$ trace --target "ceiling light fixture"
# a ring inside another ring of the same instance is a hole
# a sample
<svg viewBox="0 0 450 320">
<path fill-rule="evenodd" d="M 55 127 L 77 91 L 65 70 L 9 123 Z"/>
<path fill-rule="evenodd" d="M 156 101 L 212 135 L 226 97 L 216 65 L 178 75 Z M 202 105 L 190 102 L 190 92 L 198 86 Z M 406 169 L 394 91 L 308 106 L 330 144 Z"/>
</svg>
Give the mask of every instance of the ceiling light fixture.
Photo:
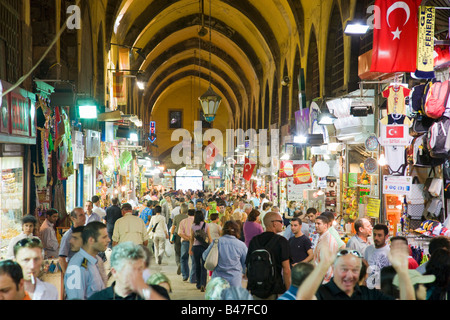
<svg viewBox="0 0 450 320">
<path fill-rule="evenodd" d="M 205 120 L 208 122 L 212 122 L 214 119 L 219 106 L 222 99 L 218 94 L 213 91 L 211 84 L 211 52 L 212 48 L 211 31 L 211 0 L 210 0 L 210 4 L 209 27 L 209 40 L 210 44 L 209 51 L 209 86 L 207 90 L 203 95 L 199 97 L 200 103 L 203 110 Z"/>
</svg>

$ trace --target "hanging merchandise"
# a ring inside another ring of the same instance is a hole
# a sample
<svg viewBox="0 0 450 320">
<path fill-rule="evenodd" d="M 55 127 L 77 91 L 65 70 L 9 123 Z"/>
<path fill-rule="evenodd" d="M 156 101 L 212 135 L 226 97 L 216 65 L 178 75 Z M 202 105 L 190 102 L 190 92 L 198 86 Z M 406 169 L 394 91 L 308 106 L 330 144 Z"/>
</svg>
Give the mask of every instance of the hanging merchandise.
<svg viewBox="0 0 450 320">
<path fill-rule="evenodd" d="M 376 173 L 378 169 L 378 165 L 376 160 L 374 158 L 370 157 L 364 161 L 364 168 L 367 173 L 370 174 Z"/>
<path fill-rule="evenodd" d="M 398 84 L 394 84 L 387 87 L 382 93 L 383 97 L 388 99 L 387 102 L 387 114 L 399 114 L 406 115 L 406 109 L 405 98 L 409 96 L 411 90 L 403 86 Z"/>
<path fill-rule="evenodd" d="M 365 146 L 368 151 L 375 151 L 377 150 L 379 145 L 377 137 L 375 134 L 371 134 L 365 141 Z"/>
<path fill-rule="evenodd" d="M 436 82 L 432 84 L 428 91 L 426 96 L 426 100 L 424 106 L 424 111 L 427 116 L 431 118 L 436 119 L 440 118 L 444 113 L 448 98 L 450 89 L 449 84 L 449 80 L 442 82 Z"/>
<path fill-rule="evenodd" d="M 430 63 L 434 58 L 434 37 L 429 35 L 429 30 L 435 30 L 435 8 L 431 6 L 420 6 L 419 11 L 419 19 L 418 34 L 417 57 L 417 69 L 414 74 L 415 78 L 420 78 L 429 79 L 434 78 L 434 64 Z"/>
<path fill-rule="evenodd" d="M 450 118 L 442 117 L 439 121 L 435 122 L 430 128 L 427 133 L 427 145 L 430 152 L 430 156 L 434 158 L 446 158 L 450 156 L 450 131 L 449 133 L 450 125 Z"/>
</svg>

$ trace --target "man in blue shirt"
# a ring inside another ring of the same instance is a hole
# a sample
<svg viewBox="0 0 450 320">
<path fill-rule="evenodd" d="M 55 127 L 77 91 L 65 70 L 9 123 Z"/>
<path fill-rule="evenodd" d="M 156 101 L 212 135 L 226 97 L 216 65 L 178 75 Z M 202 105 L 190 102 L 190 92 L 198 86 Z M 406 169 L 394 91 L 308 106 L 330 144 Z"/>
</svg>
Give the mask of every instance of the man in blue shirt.
<svg viewBox="0 0 450 320">
<path fill-rule="evenodd" d="M 106 286 L 102 274 L 105 271 L 100 269 L 103 267 L 99 265 L 98 253 L 105 251 L 110 241 L 105 224 L 94 220 L 86 225 L 82 233 L 83 245 L 79 252 L 74 255 L 70 260 L 64 278 L 64 283 L 67 300 L 86 300 L 94 293 L 104 289 Z"/>
<path fill-rule="evenodd" d="M 67 268 L 68 262 L 72 256 L 76 253 L 71 250 L 70 241 L 72 234 L 74 228 L 80 227 L 85 225 L 86 217 L 83 207 L 77 207 L 70 212 L 70 218 L 72 222 L 72 227 L 64 233 L 63 237 L 61 238 L 59 254 L 59 263 L 64 274 Z"/>
<path fill-rule="evenodd" d="M 291 273 L 291 285 L 287 291 L 276 300 L 296 300 L 296 297 L 298 289 L 304 280 L 314 269 L 314 265 L 308 263 L 300 262 L 293 267 Z"/>
<path fill-rule="evenodd" d="M 150 221 L 149 217 L 153 216 L 152 215 L 153 207 L 153 201 L 149 200 L 148 202 L 147 200 L 146 206 L 140 214 L 140 217 L 144 222 L 147 227 Z"/>
</svg>

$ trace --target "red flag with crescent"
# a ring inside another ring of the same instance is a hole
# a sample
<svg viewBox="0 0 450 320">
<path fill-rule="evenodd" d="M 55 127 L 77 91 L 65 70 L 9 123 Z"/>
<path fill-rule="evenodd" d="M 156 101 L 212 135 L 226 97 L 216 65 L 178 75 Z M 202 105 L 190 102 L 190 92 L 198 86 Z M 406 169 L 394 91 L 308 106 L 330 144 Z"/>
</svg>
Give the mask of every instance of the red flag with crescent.
<svg viewBox="0 0 450 320">
<path fill-rule="evenodd" d="M 255 162 L 246 157 L 245 158 L 243 176 L 243 178 L 248 181 L 250 181 L 252 175 L 256 164 Z"/>
<path fill-rule="evenodd" d="M 208 145 L 205 148 L 206 155 L 205 166 L 206 170 L 210 170 L 216 156 L 219 152 L 218 148 L 210 141 L 208 141 Z"/>
<path fill-rule="evenodd" d="M 397 72 L 414 72 L 416 68 L 418 25 L 418 10 L 421 0 L 406 0 L 402 1 L 390 0 L 375 0 L 375 15 L 374 22 L 373 43 L 372 62 L 370 72 L 377 72 L 390 73 Z"/>
</svg>

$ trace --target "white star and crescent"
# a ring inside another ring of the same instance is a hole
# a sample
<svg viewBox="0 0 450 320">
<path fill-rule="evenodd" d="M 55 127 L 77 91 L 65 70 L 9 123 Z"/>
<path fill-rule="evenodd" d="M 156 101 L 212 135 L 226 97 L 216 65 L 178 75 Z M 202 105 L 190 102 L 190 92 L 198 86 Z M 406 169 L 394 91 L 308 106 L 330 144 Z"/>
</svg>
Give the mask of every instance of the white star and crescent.
<svg viewBox="0 0 450 320">
<path fill-rule="evenodd" d="M 410 9 L 407 3 L 403 1 L 397 1 L 388 8 L 386 18 L 388 26 L 391 27 L 389 19 L 390 15 L 394 10 L 399 9 L 403 9 L 405 12 L 407 16 L 406 20 L 403 25 L 404 27 L 409 20 L 410 16 Z M 394 35 L 393 40 L 397 39 L 396 38 L 400 40 L 400 35 L 402 31 L 397 27 L 398 28 L 394 31 L 390 31 Z"/>
</svg>

